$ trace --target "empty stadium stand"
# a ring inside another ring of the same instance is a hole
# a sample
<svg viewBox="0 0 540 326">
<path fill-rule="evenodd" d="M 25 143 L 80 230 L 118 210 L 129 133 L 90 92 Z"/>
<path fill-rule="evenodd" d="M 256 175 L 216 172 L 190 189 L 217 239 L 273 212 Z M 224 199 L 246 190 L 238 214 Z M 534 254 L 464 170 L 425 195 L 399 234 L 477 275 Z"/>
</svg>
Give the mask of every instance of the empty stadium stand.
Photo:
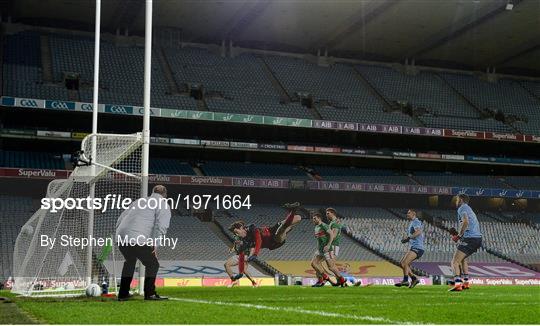
<svg viewBox="0 0 540 326">
<path fill-rule="evenodd" d="M 518 189 L 540 189 L 540 177 L 536 176 L 505 176 L 504 178 L 506 183 L 509 184 Z"/>
<path fill-rule="evenodd" d="M 150 160 L 150 164 L 149 169 L 150 173 L 160 174 L 179 175 L 195 175 L 195 172 L 189 163 L 173 159 L 158 158 Z"/>
<path fill-rule="evenodd" d="M 173 250 L 169 247 L 160 248 L 160 259 L 166 260 L 217 261 L 225 261 L 229 254 L 228 245 L 221 240 L 217 235 L 213 233 L 206 224 L 190 214 L 179 214 L 175 213 L 171 218 L 170 226 L 166 236 L 178 239 L 177 249 Z"/>
<path fill-rule="evenodd" d="M 315 165 L 306 167 L 290 164 L 226 161 L 206 161 L 195 164 L 205 176 L 227 176 L 300 180 L 309 180 L 313 178 L 318 180 L 351 182 L 422 185 L 506 189 L 513 189 L 535 190 L 540 189 L 540 181 L 538 177 L 507 176 L 503 177 L 454 173 L 449 172 L 443 173 L 424 171 L 414 171 L 410 174 L 401 173 L 395 170 L 321 165 Z M 62 154 L 40 152 L 0 150 L 0 167 L 50 169 L 65 169 L 66 167 Z M 151 158 L 150 163 L 150 173 L 176 175 L 196 175 L 194 168 L 190 163 L 177 159 L 162 158 Z"/>
<path fill-rule="evenodd" d="M 527 80 L 503 79 L 493 82 L 484 81 L 473 75 L 465 73 L 445 73 L 422 70 L 415 74 L 404 73 L 388 66 L 359 64 L 355 65 L 339 63 L 326 67 L 301 59 L 284 56 L 261 56 L 247 52 L 233 58 L 222 56 L 202 47 L 168 48 L 156 47 L 153 57 L 152 86 L 152 105 L 158 107 L 302 118 L 319 118 L 329 120 L 431 127 L 514 133 L 540 134 L 540 109 L 539 82 Z M 93 60 L 93 39 L 83 36 L 52 34 L 26 31 L 4 37 L 3 95 L 63 100 L 73 99 L 64 84 L 64 75 L 70 72 L 81 77 L 77 100 L 88 102 L 92 100 Z M 117 45 L 105 39 L 101 45 L 100 102 L 111 104 L 142 105 L 144 48 L 134 45 Z M 44 83 L 40 37 L 46 35 L 50 49 L 53 81 Z M 415 109 L 412 116 L 390 107 L 398 102 L 410 104 Z M 163 69 L 169 69 L 178 91 L 171 91 Z M 313 98 L 313 108 L 308 108 L 300 103 L 305 96 Z M 192 89 L 200 90 L 202 96 L 197 99 L 189 95 Z"/>
<path fill-rule="evenodd" d="M 372 95 L 356 76 L 351 66 L 338 64 L 330 67 L 322 67 L 304 60 L 277 56 L 268 56 L 264 58 L 270 68 L 286 90 L 290 97 L 296 97 L 302 93 L 311 95 L 316 102 L 321 102 L 318 108 L 322 118 L 327 120 L 350 121 L 373 123 L 377 122 L 381 123 L 407 125 L 417 125 L 410 117 L 402 114 L 384 112 L 384 105 Z"/>
<path fill-rule="evenodd" d="M 348 167 L 337 167 L 316 165 L 312 167 L 314 171 L 314 173 L 320 176 L 322 180 L 356 182 L 377 183 L 400 184 L 418 184 L 412 180 L 412 179 L 405 175 L 400 174 L 396 171 L 380 169 L 371 169 Z"/>
<path fill-rule="evenodd" d="M 15 240 L 18 235 L 21 228 L 33 213 L 33 202 L 31 198 L 27 197 L 0 195 L 0 239 L 3 239 L 0 242 L 0 280 L 5 279 L 12 275 L 13 253 Z"/>
<path fill-rule="evenodd" d="M 535 229 L 528 225 L 521 223 L 507 223 L 487 222 L 482 224 L 482 228 L 486 247 L 524 264 L 535 264 L 540 262 L 540 234 L 539 230 Z"/>
<path fill-rule="evenodd" d="M 0 167 L 32 168 L 43 169 L 65 169 L 65 164 L 63 159 L 59 155 L 50 153 L 36 152 L 20 151 L 0 150 Z"/>
<path fill-rule="evenodd" d="M 209 110 L 214 111 L 302 118 L 312 118 L 308 110 L 297 103 L 280 104 L 280 95 L 273 87 L 271 82 L 265 75 L 261 61 L 252 54 L 244 54 L 234 58 L 224 58 L 205 49 L 193 48 L 165 48 L 165 54 L 169 61 L 176 81 L 179 85 L 183 85 L 187 89 L 191 84 L 201 86 L 208 95 L 206 101 Z"/>
<path fill-rule="evenodd" d="M 483 81 L 470 75 L 445 73 L 440 75 L 457 90 L 480 108 L 495 111 L 500 111 L 506 114 L 514 115 L 524 122 L 514 124 L 514 126 L 523 132 L 535 134 L 539 134 L 540 111 L 538 110 L 540 106 L 538 99 L 520 85 L 517 81 L 506 79 L 501 79 L 495 83 L 491 82 Z"/>
<path fill-rule="evenodd" d="M 201 169 L 206 175 L 213 176 L 234 176 L 255 177 L 262 178 L 266 177 L 290 179 L 308 179 L 306 172 L 299 167 L 293 165 L 281 164 L 277 164 L 241 162 L 211 161 L 208 161 L 200 165 Z"/>
<path fill-rule="evenodd" d="M 499 188 L 507 188 L 509 187 L 496 178 L 491 176 L 475 175 L 470 175 L 448 172 L 444 174 L 439 173 L 416 171 L 414 174 L 413 178 L 420 183 L 426 185 L 450 186 L 465 187 L 481 187 L 498 189 Z"/>
</svg>

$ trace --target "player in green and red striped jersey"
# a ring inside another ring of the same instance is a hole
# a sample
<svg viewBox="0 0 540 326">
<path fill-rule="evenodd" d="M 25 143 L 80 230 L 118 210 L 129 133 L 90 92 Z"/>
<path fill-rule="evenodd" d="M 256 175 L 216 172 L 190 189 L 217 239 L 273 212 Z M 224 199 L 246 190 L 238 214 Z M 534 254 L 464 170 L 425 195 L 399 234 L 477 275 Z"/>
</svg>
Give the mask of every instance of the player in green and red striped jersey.
<svg viewBox="0 0 540 326">
<path fill-rule="evenodd" d="M 322 263 L 326 262 L 331 272 L 335 275 L 338 286 L 345 286 L 345 280 L 341 275 L 335 264 L 335 258 L 332 251 L 332 244 L 335 237 L 328 225 L 322 222 L 322 216 L 319 212 L 312 213 L 312 221 L 315 226 L 315 236 L 317 240 L 318 249 L 315 253 L 311 263 L 312 266 L 316 272 L 319 279 L 317 283 L 313 286 L 317 287 L 322 286 L 327 282 L 330 281 L 328 275 L 324 271 Z"/>
<path fill-rule="evenodd" d="M 336 210 L 330 207 L 326 209 L 326 216 L 329 222 L 328 225 L 331 231 L 334 235 L 334 239 L 331 245 L 331 250 L 335 260 L 339 256 L 339 252 L 341 237 L 341 233 L 343 226 L 340 222 L 338 218 Z"/>
</svg>

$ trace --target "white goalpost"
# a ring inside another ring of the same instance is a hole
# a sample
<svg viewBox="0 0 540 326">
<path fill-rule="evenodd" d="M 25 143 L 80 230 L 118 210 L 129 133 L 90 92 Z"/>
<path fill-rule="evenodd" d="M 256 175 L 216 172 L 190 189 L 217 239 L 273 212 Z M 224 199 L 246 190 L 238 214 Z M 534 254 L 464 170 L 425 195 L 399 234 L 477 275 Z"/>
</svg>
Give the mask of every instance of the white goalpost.
<svg viewBox="0 0 540 326">
<path fill-rule="evenodd" d="M 152 18 L 153 0 L 146 0 L 145 5 L 145 46 L 144 69 L 144 80 L 143 103 L 144 112 L 143 119 L 143 128 L 142 135 L 143 139 L 142 152 L 142 164 L 141 197 L 146 197 L 148 193 L 149 157 L 150 131 L 150 107 L 151 85 L 151 66 L 152 44 Z M 143 276 L 144 272 L 144 266 L 139 262 L 139 292 L 141 295 L 144 291 L 144 280 Z"/>
<path fill-rule="evenodd" d="M 48 209 L 39 209 L 22 228 L 16 240 L 13 256 L 13 292 L 29 296 L 60 296 L 81 295 L 89 284 L 105 280 L 116 288 L 118 274 L 116 258 L 120 256 L 114 239 L 116 222 L 123 210 L 119 205 L 102 209 L 72 209 L 62 208 L 55 211 Z M 56 199 L 104 199 L 108 195 L 117 198 L 129 198 L 133 201 L 148 194 L 148 178 L 150 131 L 150 113 L 152 22 L 152 0 L 146 0 L 144 83 L 144 111 L 142 132 L 134 134 L 98 134 L 99 59 L 100 47 L 100 34 L 101 0 L 96 0 L 93 107 L 92 118 L 92 133 L 83 139 L 79 158 L 80 164 L 75 167 L 68 179 L 54 180 L 49 184 L 45 198 Z M 75 245 L 72 241 L 63 246 L 63 239 L 85 239 L 91 240 L 85 245 Z M 44 239 L 57 239 L 53 245 L 42 245 Z M 91 239 L 111 239 L 107 242 L 96 244 Z M 142 294 L 142 281 L 139 290 Z"/>
</svg>

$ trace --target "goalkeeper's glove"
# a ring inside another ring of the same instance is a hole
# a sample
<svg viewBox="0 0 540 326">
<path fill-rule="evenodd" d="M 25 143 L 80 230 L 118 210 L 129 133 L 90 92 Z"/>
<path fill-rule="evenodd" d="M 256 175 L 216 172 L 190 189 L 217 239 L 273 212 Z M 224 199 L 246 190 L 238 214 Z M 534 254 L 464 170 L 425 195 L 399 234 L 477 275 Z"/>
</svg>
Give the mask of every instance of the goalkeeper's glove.
<svg viewBox="0 0 540 326">
<path fill-rule="evenodd" d="M 410 237 L 406 237 L 402 239 L 401 242 L 402 243 L 408 243 L 410 241 Z"/>
<path fill-rule="evenodd" d="M 461 237 L 460 236 L 456 234 L 457 235 L 452 235 L 452 239 L 454 242 L 458 242 L 459 241 Z"/>
<path fill-rule="evenodd" d="M 247 262 L 251 262 L 255 260 L 257 257 L 257 255 L 252 255 L 247 258 Z"/>
<path fill-rule="evenodd" d="M 458 234 L 457 230 L 453 227 L 449 229 L 449 233 L 453 236 L 458 235 Z"/>
</svg>

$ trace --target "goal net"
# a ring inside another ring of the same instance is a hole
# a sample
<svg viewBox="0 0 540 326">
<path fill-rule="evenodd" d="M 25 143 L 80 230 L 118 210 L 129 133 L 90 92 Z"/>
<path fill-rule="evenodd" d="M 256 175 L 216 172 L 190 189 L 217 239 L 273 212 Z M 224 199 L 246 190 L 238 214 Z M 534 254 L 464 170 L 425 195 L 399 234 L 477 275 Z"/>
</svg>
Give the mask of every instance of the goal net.
<svg viewBox="0 0 540 326">
<path fill-rule="evenodd" d="M 90 283 L 101 284 L 104 280 L 112 285 L 111 281 L 116 279 L 115 257 L 120 256 L 117 251 L 114 237 L 116 221 L 124 209 L 112 202 L 112 198 L 135 200 L 140 197 L 141 187 L 141 174 L 142 137 L 139 133 L 126 135 L 106 134 L 91 134 L 82 141 L 80 160 L 86 164 L 76 167 L 68 179 L 54 180 L 48 185 L 46 198 L 63 200 L 66 205 L 60 209 L 39 209 L 21 229 L 14 247 L 13 267 L 14 283 L 11 291 L 24 295 L 40 296 L 63 295 L 80 295 Z M 88 209 L 87 201 L 82 201 L 84 207 L 75 207 L 69 206 L 78 199 L 95 198 L 101 200 L 103 205 L 108 194 L 110 199 L 107 207 Z M 101 243 L 92 240 L 105 239 Z"/>
</svg>

